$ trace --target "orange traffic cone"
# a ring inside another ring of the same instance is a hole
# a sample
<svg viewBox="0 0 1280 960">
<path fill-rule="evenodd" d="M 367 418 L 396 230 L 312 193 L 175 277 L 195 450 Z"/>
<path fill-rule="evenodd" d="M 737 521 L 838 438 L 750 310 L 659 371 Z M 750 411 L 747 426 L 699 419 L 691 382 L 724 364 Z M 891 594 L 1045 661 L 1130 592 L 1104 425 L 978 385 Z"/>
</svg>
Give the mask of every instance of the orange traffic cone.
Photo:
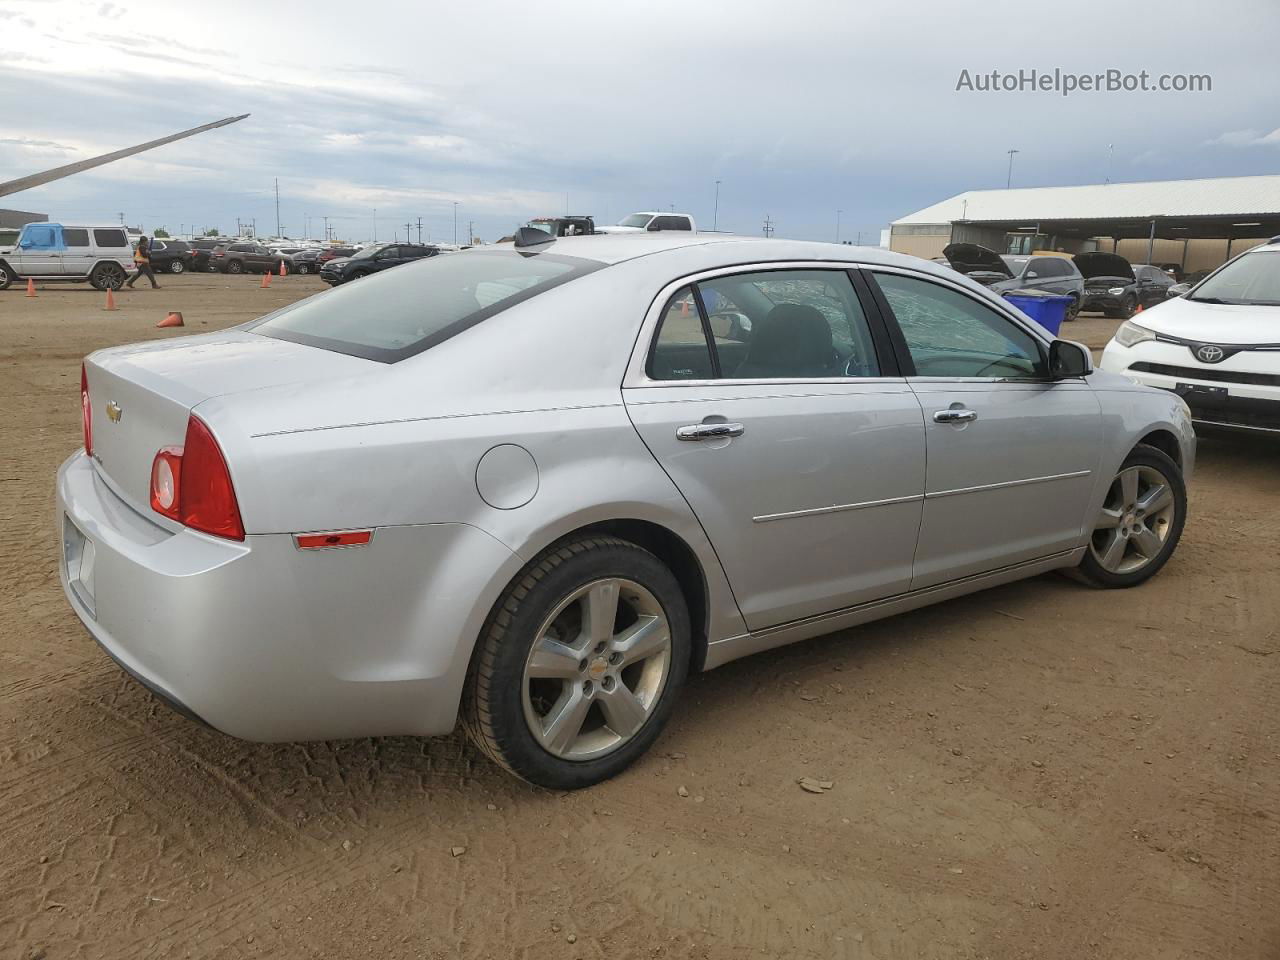
<svg viewBox="0 0 1280 960">
<path fill-rule="evenodd" d="M 108 311 L 113 311 L 117 310 L 114 299 L 113 290 L 109 286 L 106 291 L 106 296 L 104 309 Z"/>
<path fill-rule="evenodd" d="M 176 311 L 170 311 L 165 318 L 156 324 L 157 328 L 180 327 L 184 326 L 183 318 L 181 313 Z"/>
<path fill-rule="evenodd" d="M 285 277 L 287 273 L 286 263 L 282 260 L 279 266 L 279 274 L 281 277 Z"/>
<path fill-rule="evenodd" d="M 34 298 L 37 296 L 33 277 L 29 278 L 27 286 L 26 297 L 30 298 Z"/>
<path fill-rule="evenodd" d="M 264 273 L 262 279 L 260 283 L 260 287 L 264 289 L 269 287 L 270 285 L 271 272 L 269 270 Z"/>
</svg>

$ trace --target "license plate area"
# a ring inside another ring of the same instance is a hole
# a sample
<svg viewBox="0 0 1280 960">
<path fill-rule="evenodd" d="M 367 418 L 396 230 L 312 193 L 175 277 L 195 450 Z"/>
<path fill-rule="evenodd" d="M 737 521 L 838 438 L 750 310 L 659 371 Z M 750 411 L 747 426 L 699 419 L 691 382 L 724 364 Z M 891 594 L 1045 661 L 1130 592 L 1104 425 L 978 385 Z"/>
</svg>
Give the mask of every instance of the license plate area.
<svg viewBox="0 0 1280 960">
<path fill-rule="evenodd" d="M 1224 400 L 1230 395 L 1227 387 L 1220 387 L 1178 382 L 1174 391 L 1185 398 L 1199 398 L 1211 400 Z"/>
<path fill-rule="evenodd" d="M 95 603 L 95 583 L 96 549 L 94 542 L 85 536 L 65 514 L 63 520 L 63 563 L 69 585 L 78 598 L 92 616 L 96 616 Z"/>
</svg>

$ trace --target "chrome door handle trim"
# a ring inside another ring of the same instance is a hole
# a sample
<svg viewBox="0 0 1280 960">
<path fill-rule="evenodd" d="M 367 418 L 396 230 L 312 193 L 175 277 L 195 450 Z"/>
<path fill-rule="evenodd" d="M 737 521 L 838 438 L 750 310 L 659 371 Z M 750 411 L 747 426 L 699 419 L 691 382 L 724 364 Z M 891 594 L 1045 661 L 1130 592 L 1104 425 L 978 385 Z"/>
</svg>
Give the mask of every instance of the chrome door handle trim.
<svg viewBox="0 0 1280 960">
<path fill-rule="evenodd" d="M 714 422 L 716 423 L 702 423 L 682 426 L 677 428 L 676 433 L 677 439 L 683 441 L 698 441 L 710 439 L 734 437 L 742 436 L 745 431 L 744 425 L 740 423 Z"/>
<path fill-rule="evenodd" d="M 963 409 L 949 409 L 934 412 L 933 416 L 933 420 L 938 423 L 945 423 L 966 422 L 975 420 L 979 417 L 976 411 Z"/>
</svg>

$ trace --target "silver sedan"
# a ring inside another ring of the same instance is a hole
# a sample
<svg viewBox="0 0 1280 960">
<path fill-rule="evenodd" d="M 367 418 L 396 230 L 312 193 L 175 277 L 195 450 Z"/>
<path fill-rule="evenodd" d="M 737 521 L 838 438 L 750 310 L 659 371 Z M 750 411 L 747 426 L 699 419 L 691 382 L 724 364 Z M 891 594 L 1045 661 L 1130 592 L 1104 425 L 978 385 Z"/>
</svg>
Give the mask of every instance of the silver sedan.
<svg viewBox="0 0 1280 960">
<path fill-rule="evenodd" d="M 108 655 L 165 701 L 227 734 L 258 741 L 449 733 L 459 719 L 487 755 L 527 781 L 561 789 L 590 785 L 625 769 L 659 737 L 690 671 L 1042 572 L 1065 569 L 1096 587 L 1134 587 L 1170 558 L 1183 527 L 1195 439 L 1181 398 L 1093 368 L 1086 348 L 1054 338 L 976 282 L 927 262 L 881 251 L 813 243 L 668 233 L 555 239 L 434 258 L 323 293 L 231 331 L 101 350 L 85 359 L 81 382 L 85 445 L 59 468 L 56 511 L 67 600 Z"/>
</svg>

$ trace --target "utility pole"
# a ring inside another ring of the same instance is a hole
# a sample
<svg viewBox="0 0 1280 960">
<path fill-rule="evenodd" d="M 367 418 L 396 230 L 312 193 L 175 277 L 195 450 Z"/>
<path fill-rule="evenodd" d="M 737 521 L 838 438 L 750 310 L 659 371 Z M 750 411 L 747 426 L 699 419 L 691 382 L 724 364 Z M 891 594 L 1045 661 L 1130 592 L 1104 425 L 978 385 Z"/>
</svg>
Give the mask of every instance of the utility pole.
<svg viewBox="0 0 1280 960">
<path fill-rule="evenodd" d="M 466 245 L 472 245 L 474 237 L 474 221 L 470 220 L 468 222 L 468 228 L 466 240 Z"/>
<path fill-rule="evenodd" d="M 718 224 L 718 208 L 721 180 L 717 179 L 715 182 L 715 202 L 713 216 L 713 232 L 716 231 Z"/>
<path fill-rule="evenodd" d="M 1114 153 L 1114 143 L 1108 143 L 1108 156 L 1106 172 L 1106 176 L 1104 180 L 1104 184 L 1109 184 L 1111 179 L 1112 164 Z"/>
<path fill-rule="evenodd" d="M 769 214 L 764 218 L 763 233 L 766 238 L 770 237 L 774 231 L 774 226 Z"/>
<path fill-rule="evenodd" d="M 326 243 L 329 241 L 329 226 L 328 222 L 329 218 L 328 216 L 323 216 L 322 218 L 324 222 L 324 236 L 323 238 Z"/>
<path fill-rule="evenodd" d="M 124 225 L 125 221 L 125 216 L 124 212 L 119 212 L 118 214 L 121 225 Z"/>
<path fill-rule="evenodd" d="M 243 231 L 239 217 L 236 218 L 237 227 L 236 236 L 239 237 L 243 235 Z"/>
<path fill-rule="evenodd" d="M 457 245 L 457 215 L 458 201 L 453 201 L 453 244 Z M 566 214 L 567 212 L 567 193 L 566 195 Z"/>
<path fill-rule="evenodd" d="M 406 222 L 405 226 L 406 228 L 406 242 L 410 242 L 412 235 L 411 229 L 412 225 L 410 222 Z"/>
<path fill-rule="evenodd" d="M 375 244 L 377 241 L 376 227 L 377 213 L 377 209 L 373 208 L 372 240 Z"/>
<path fill-rule="evenodd" d="M 840 243 L 840 229 L 842 210 L 837 208 L 836 215 L 836 243 Z"/>
<path fill-rule="evenodd" d="M 418 243 L 421 244 L 422 242 L 422 217 L 418 215 L 417 220 L 417 227 Z"/>
<path fill-rule="evenodd" d="M 1007 178 L 1006 187 L 1007 189 L 1011 187 L 1011 182 L 1013 162 L 1014 155 L 1020 152 L 1018 149 L 1011 149 L 1007 151 L 1009 158 Z"/>
<path fill-rule="evenodd" d="M 274 178 L 275 202 L 277 227 L 276 236 L 281 238 L 282 234 L 280 219 L 279 194 L 278 178 Z"/>
</svg>

